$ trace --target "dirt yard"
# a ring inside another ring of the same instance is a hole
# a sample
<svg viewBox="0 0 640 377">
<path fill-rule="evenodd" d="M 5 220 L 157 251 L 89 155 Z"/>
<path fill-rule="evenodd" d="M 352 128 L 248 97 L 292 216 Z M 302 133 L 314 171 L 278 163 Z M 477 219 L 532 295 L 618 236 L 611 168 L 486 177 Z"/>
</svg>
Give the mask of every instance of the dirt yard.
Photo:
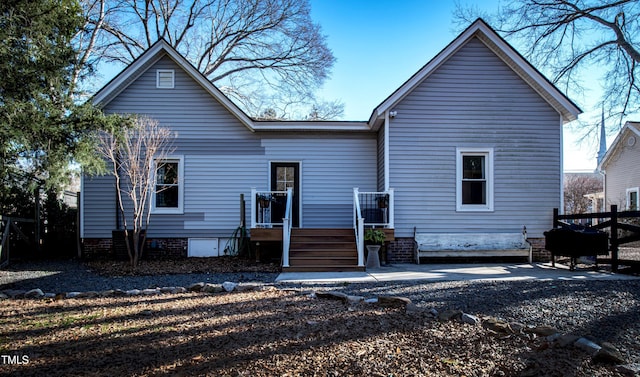
<svg viewBox="0 0 640 377">
<path fill-rule="evenodd" d="M 618 375 L 613 365 L 594 363 L 586 353 L 576 348 L 551 348 L 543 338 L 499 335 L 478 325 L 436 320 L 428 311 L 406 313 L 403 308 L 386 308 L 371 304 L 350 305 L 340 301 L 315 298 L 306 292 L 268 288 L 256 291 L 208 294 L 200 293 L 112 298 L 28 300 L 24 299 L 3 300 L 0 312 L 0 354 L 27 357 L 27 363 L 0 366 L 2 375 L 41 376 L 159 376 L 432 376 L 605 376 Z"/>
<path fill-rule="evenodd" d="M 640 282 L 552 282 L 532 282 L 470 283 L 466 282 L 346 284 L 332 287 L 259 284 L 253 290 L 210 293 L 197 292 L 110 297 L 74 298 L 0 299 L 0 375 L 21 376 L 437 376 L 634 376 L 633 367 L 640 371 Z M 619 365 L 594 361 L 589 353 L 575 346 L 559 346 L 557 341 L 527 333 L 501 332 L 487 326 L 438 319 L 434 313 L 437 309 L 441 314 L 448 309 L 461 309 L 480 318 L 486 315 L 522 323 L 528 326 L 552 325 L 570 337 L 574 335 L 613 342 L 633 371 L 620 369 Z M 232 259 L 146 262 L 136 271 L 126 271 L 126 262 L 94 262 L 85 267 L 103 276 L 143 276 L 150 282 L 166 274 L 225 273 L 252 271 L 258 273 L 273 273 L 273 266 Z M 318 298 L 316 293 L 333 289 L 369 298 L 384 295 L 398 295 L 410 298 L 416 305 L 414 310 L 362 302 L 357 303 Z"/>
</svg>

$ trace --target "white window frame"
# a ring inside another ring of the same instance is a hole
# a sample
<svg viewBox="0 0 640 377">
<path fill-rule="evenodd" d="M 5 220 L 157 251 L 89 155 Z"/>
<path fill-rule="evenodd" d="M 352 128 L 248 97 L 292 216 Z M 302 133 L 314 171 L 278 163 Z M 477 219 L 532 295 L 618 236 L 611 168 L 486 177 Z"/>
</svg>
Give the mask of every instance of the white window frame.
<svg viewBox="0 0 640 377">
<path fill-rule="evenodd" d="M 630 196 L 631 192 L 636 194 L 636 208 L 633 210 L 637 211 L 640 210 L 638 207 L 640 207 L 640 187 L 633 187 L 635 188 L 630 188 L 626 189 L 626 210 L 631 210 L 631 205 Z"/>
<path fill-rule="evenodd" d="M 152 173 L 153 175 L 153 187 L 150 194 L 151 196 L 151 214 L 184 214 L 184 156 L 167 156 L 167 157 L 154 160 L 154 164 Z M 157 168 L 159 162 L 178 162 L 178 207 L 173 208 L 161 207 L 160 208 L 156 207 L 156 188 Z"/>
<path fill-rule="evenodd" d="M 463 212 L 490 212 L 494 210 L 494 152 L 493 148 L 470 148 L 464 147 L 462 148 L 456 148 L 456 211 Z M 484 156 L 485 158 L 486 199 L 486 204 L 462 204 L 463 158 L 464 156 Z"/>
<path fill-rule="evenodd" d="M 156 72 L 156 87 L 160 89 L 173 89 L 175 85 L 175 71 L 172 69 L 157 69 Z M 170 85 L 163 85 L 161 84 L 161 80 L 160 78 L 163 73 L 170 73 L 171 75 L 171 81 Z"/>
</svg>

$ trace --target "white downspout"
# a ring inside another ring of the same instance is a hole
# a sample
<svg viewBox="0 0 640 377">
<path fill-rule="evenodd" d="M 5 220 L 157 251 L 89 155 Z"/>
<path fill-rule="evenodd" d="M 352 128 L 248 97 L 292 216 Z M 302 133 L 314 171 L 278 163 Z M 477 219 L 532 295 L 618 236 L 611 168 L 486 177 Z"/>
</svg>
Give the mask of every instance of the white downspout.
<svg viewBox="0 0 640 377">
<path fill-rule="evenodd" d="M 564 214 L 564 139 L 563 135 L 564 129 L 562 116 L 560 116 L 560 203 L 559 214 Z"/>
<path fill-rule="evenodd" d="M 384 165 L 384 192 L 388 191 L 390 186 L 390 179 L 389 174 L 390 170 L 389 161 L 389 125 L 390 119 L 389 114 L 389 110 L 385 111 L 384 126 L 384 143 L 383 147 L 384 149 L 383 153 L 384 159 L 383 157 Z"/>
</svg>

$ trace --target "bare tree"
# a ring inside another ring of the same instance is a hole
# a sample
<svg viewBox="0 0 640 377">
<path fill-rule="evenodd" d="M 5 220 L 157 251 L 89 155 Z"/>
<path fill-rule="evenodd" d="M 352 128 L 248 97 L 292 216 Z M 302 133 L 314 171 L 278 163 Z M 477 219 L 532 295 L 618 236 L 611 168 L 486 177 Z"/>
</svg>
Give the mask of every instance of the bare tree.
<svg viewBox="0 0 640 377">
<path fill-rule="evenodd" d="M 146 235 L 151 215 L 151 196 L 157 193 L 155 182 L 158 170 L 163 166 L 160 162 L 164 159 L 173 151 L 172 142 L 176 135 L 167 128 L 160 127 L 156 120 L 146 117 L 136 117 L 131 126 L 100 133 L 98 146 L 99 152 L 104 156 L 111 166 L 111 174 L 115 177 L 118 205 L 122 217 L 126 245 L 132 268 L 137 267 L 146 239 Z"/>
<path fill-rule="evenodd" d="M 503 4 L 496 15 L 480 14 L 477 9 L 464 8 L 458 5 L 455 16 L 458 21 L 467 24 L 480 15 L 486 18 L 494 28 L 509 40 L 519 41 L 518 45 L 525 48 L 523 54 L 565 92 L 582 93 L 585 82 L 596 76 L 604 91 L 601 100 L 607 107 L 609 116 L 619 118 L 616 124 L 619 129 L 624 117 L 640 110 L 640 88 L 636 79 L 640 57 L 638 46 L 640 42 L 640 3 L 635 0 L 511 0 Z M 595 122 L 588 132 L 597 130 Z"/>
<path fill-rule="evenodd" d="M 564 187 L 564 201 L 565 213 L 574 214 L 587 213 L 591 207 L 591 202 L 585 195 L 603 191 L 603 181 L 602 177 L 591 174 L 571 174 L 566 177 Z"/>
<path fill-rule="evenodd" d="M 249 113 L 255 115 L 274 105 L 262 105 L 273 93 L 285 93 L 301 102 L 314 102 L 313 92 L 327 79 L 335 60 L 318 25 L 311 20 L 309 0 L 82 0 L 86 18 L 85 28 L 75 37 L 83 52 L 77 59 L 85 63 L 114 62 L 129 64 L 158 39 L 165 39 L 207 77 Z M 74 76 L 80 79 L 81 71 Z"/>
</svg>

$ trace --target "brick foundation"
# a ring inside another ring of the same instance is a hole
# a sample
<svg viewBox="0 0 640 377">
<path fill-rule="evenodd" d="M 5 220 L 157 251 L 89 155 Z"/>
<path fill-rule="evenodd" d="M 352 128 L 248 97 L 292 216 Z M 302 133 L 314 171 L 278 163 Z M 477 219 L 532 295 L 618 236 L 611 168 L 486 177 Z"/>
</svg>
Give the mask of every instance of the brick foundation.
<svg viewBox="0 0 640 377">
<path fill-rule="evenodd" d="M 147 239 L 146 245 L 144 253 L 144 257 L 152 260 L 161 259 L 170 259 L 168 260 L 186 258 L 188 254 L 188 238 L 170 238 L 168 239 Z"/>
<path fill-rule="evenodd" d="M 113 259 L 113 253 L 112 240 L 111 238 L 101 239 L 86 238 L 82 240 L 82 257 L 85 259 L 95 260 L 96 259 Z"/>
<path fill-rule="evenodd" d="M 551 253 L 545 249 L 545 238 L 528 238 L 527 240 L 532 246 L 532 258 L 534 262 L 549 262 L 551 259 Z"/>
<path fill-rule="evenodd" d="M 124 242 L 124 237 L 115 236 L 115 243 L 113 238 L 104 238 L 98 239 L 90 238 L 86 238 L 82 240 L 83 250 L 82 255 L 84 259 L 93 260 L 100 260 L 129 259 Z M 186 258 L 187 256 L 188 238 L 160 238 L 158 239 L 147 239 L 145 245 L 142 257 L 143 259 L 158 260 L 162 259 L 167 260 L 172 260 Z"/>
<path fill-rule="evenodd" d="M 387 245 L 387 250 L 386 261 L 389 263 L 415 263 L 416 245 L 413 238 L 396 238 L 395 241 L 389 242 Z M 532 246 L 532 256 L 534 262 L 549 262 L 551 259 L 551 253 L 545 249 L 545 238 L 529 238 L 528 241 Z"/>
<path fill-rule="evenodd" d="M 415 242 L 413 238 L 396 238 L 395 240 L 387 243 L 386 256 L 386 263 L 415 263 L 415 257 L 416 247 Z"/>
</svg>

